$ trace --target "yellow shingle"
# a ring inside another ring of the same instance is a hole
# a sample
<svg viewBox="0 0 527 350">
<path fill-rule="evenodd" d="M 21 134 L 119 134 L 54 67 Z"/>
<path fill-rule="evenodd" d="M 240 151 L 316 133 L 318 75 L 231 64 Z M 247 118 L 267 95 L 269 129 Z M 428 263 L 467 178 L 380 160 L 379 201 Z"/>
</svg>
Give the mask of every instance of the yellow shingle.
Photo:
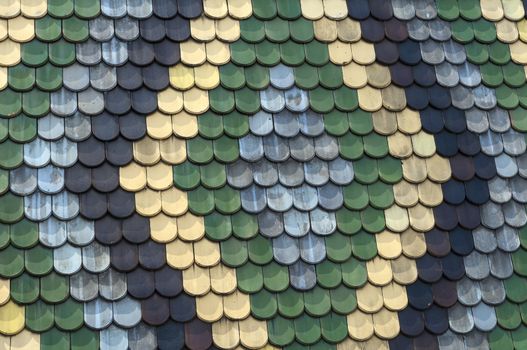
<svg viewBox="0 0 527 350">
<path fill-rule="evenodd" d="M 199 318 L 209 323 L 217 321 L 223 316 L 223 301 L 222 297 L 211 292 L 200 297 L 196 298 L 196 313 Z M 186 280 L 186 276 L 184 279 Z"/>
<path fill-rule="evenodd" d="M 166 245 L 166 254 L 167 264 L 172 267 L 179 270 L 184 270 L 192 266 L 194 262 L 193 247 L 191 243 L 186 242 L 176 239 Z"/>
<path fill-rule="evenodd" d="M 0 333 L 6 335 L 13 335 L 18 333 L 23 330 L 25 323 L 25 315 L 24 308 L 18 305 L 12 301 L 8 301 L 8 302 L 1 306 L 0 307 Z"/>
<path fill-rule="evenodd" d="M 418 276 L 415 260 L 410 259 L 403 255 L 391 261 L 394 281 L 402 285 L 408 285 L 416 281 Z"/>
<path fill-rule="evenodd" d="M 237 346 L 240 342 L 240 334 L 237 321 L 232 321 L 226 318 L 223 318 L 218 321 L 212 324 L 212 335 L 213 341 L 215 345 L 222 349 L 231 349 Z"/>
<path fill-rule="evenodd" d="M 322 18 L 324 15 L 324 8 L 322 0 L 301 0 L 300 2 L 301 4 L 302 16 L 306 18 L 306 19 L 315 20 Z"/>
<path fill-rule="evenodd" d="M 8 33 L 10 38 L 15 41 L 20 42 L 26 42 L 34 38 L 35 34 L 34 21 L 33 19 L 28 19 L 22 16 L 21 16 L 8 20 Z"/>
</svg>

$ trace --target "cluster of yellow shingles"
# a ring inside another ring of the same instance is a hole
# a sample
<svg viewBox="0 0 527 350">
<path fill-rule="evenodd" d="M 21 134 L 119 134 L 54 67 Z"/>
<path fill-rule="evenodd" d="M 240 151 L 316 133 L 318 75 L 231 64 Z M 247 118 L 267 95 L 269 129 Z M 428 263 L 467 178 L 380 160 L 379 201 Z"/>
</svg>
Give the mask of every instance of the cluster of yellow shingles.
<svg viewBox="0 0 527 350">
<path fill-rule="evenodd" d="M 200 318 L 213 324 L 213 340 L 221 348 L 231 348 L 241 344 L 254 348 L 267 344 L 266 323 L 250 318 L 249 297 L 236 289 L 236 275 L 234 270 L 221 264 L 219 245 L 204 237 L 203 219 L 187 212 L 188 206 L 185 192 L 172 188 L 172 165 L 186 161 L 185 139 L 198 135 L 197 116 L 208 109 L 208 91 L 219 85 L 218 66 L 227 63 L 230 59 L 228 43 L 237 40 L 240 34 L 238 20 L 252 16 L 251 0 L 204 0 L 204 16 L 191 22 L 192 40 L 181 44 L 182 63 L 170 68 L 170 88 L 158 94 L 158 112 L 147 118 L 148 137 L 134 144 L 134 162 L 121 170 L 121 186 L 136 193 L 137 212 L 151 218 L 152 239 L 167 244 L 167 261 L 172 267 L 183 270 L 185 292 L 197 297 L 197 311 Z M 313 21 L 316 40 L 328 43 L 330 61 L 342 67 L 344 82 L 348 87 L 357 89 L 360 109 L 372 112 L 375 132 L 388 137 L 390 154 L 402 160 L 404 180 L 394 186 L 395 204 L 384 212 L 388 230 L 376 235 L 379 256 L 367 263 L 369 283 L 357 291 L 358 309 L 347 318 L 350 337 L 339 348 L 388 348 L 387 340 L 395 337 L 399 331 L 397 311 L 404 309 L 408 303 L 405 287 L 417 279 L 415 259 L 423 255 L 426 249 L 423 233 L 435 226 L 431 207 L 437 206 L 442 200 L 440 183 L 449 180 L 450 170 L 448 161 L 436 155 L 433 137 L 421 130 L 419 113 L 406 108 L 405 92 L 392 84 L 389 69 L 375 62 L 375 53 L 373 45 L 361 39 L 360 23 L 347 18 L 348 11 L 345 0 L 301 1 L 302 16 Z"/>
<path fill-rule="evenodd" d="M 267 323 L 250 317 L 250 297 L 238 290 L 235 270 L 222 264 L 219 243 L 208 240 L 205 234 L 203 218 L 189 213 L 186 193 L 173 187 L 173 175 L 172 166 L 184 162 L 187 156 L 185 140 L 195 137 L 198 133 L 197 117 L 209 109 L 208 91 L 219 85 L 219 66 L 230 62 L 229 42 L 237 41 L 240 35 L 239 19 L 246 18 L 252 14 L 251 1 L 204 1 L 204 16 L 190 22 L 192 38 L 180 44 L 181 63 L 169 69 L 171 87 L 158 94 L 158 112 L 147 117 L 147 136 L 133 145 L 134 162 L 120 170 L 120 183 L 124 189 L 135 192 L 136 209 L 142 215 L 150 217 L 151 235 L 153 240 L 166 244 L 167 263 L 172 267 L 181 270 L 183 274 L 183 286 L 186 293 L 196 297 L 197 314 L 200 319 L 212 323 L 214 343 L 223 348 L 231 348 L 241 345 L 250 348 L 261 348 L 267 345 Z"/>
<path fill-rule="evenodd" d="M 13 66 L 19 63 L 21 59 L 21 43 L 28 42 L 35 37 L 34 19 L 42 17 L 47 13 L 47 0 L 2 0 L 0 4 L 0 89 L 4 89 L 7 85 L 7 67 Z M 35 349 L 40 347 L 40 336 L 25 330 L 25 311 L 23 306 L 19 306 L 10 300 L 10 280 L 0 279 L 0 332 L 5 335 L 0 335 L 0 349 Z"/>
</svg>

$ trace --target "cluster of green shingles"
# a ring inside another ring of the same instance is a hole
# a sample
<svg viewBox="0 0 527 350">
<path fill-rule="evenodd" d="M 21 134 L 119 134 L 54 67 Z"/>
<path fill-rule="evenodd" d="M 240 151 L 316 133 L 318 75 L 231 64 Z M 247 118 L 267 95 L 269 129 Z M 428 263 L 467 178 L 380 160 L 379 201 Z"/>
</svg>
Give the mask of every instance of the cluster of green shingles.
<svg viewBox="0 0 527 350">
<path fill-rule="evenodd" d="M 438 17 L 450 23 L 453 39 L 464 46 L 465 51 L 468 61 L 479 67 L 482 83 L 495 91 L 497 105 L 509 112 L 512 128 L 526 136 L 527 128 L 527 93 L 526 74 L 522 62 L 514 62 L 511 53 L 509 44 L 499 40 L 495 23 L 483 18 L 479 2 L 475 0 L 465 1 L 437 1 Z M 495 307 L 497 326 L 488 335 L 488 342 L 491 349 L 524 349 L 527 345 L 527 296 L 525 292 L 527 285 L 527 228 L 524 226 L 518 230 L 520 245 L 519 249 L 511 255 L 514 272 L 510 277 L 503 280 L 506 298 L 503 303 Z"/>
<path fill-rule="evenodd" d="M 100 12 L 99 0 L 86 0 L 66 1 L 48 0 L 48 15 L 35 21 L 35 38 L 29 42 L 21 44 L 21 61 L 18 65 L 8 68 L 8 87 L 0 92 L 0 193 L 0 223 L 0 277 L 10 279 L 10 296 L 13 301 L 25 306 L 25 329 L 39 333 L 41 349 L 97 349 L 99 345 L 98 334 L 84 326 L 83 305 L 69 296 L 69 277 L 58 274 L 53 271 L 53 251 L 39 242 L 38 224 L 24 218 L 24 203 L 23 198 L 8 192 L 9 184 L 8 170 L 14 169 L 23 164 L 24 145 L 37 138 L 37 119 L 47 114 L 50 110 L 50 92 L 55 91 L 62 87 L 62 68 L 74 64 L 76 57 L 75 44 L 89 39 L 88 29 L 89 19 L 98 16 Z"/>
<path fill-rule="evenodd" d="M 198 118 L 199 136 L 187 141 L 188 161 L 174 167 L 174 185 L 188 192 L 189 211 L 205 216 L 205 233 L 209 239 L 220 242 L 222 263 L 236 268 L 238 289 L 251 295 L 251 314 L 256 318 L 268 320 L 269 339 L 273 344 L 290 348 L 304 348 L 307 343 L 314 348 L 329 349 L 347 337 L 346 316 L 358 308 L 354 290 L 368 282 L 365 262 L 377 256 L 375 234 L 385 229 L 383 209 L 390 207 L 394 201 L 392 185 L 402 179 L 401 162 L 389 155 L 387 138 L 374 132 L 371 114 L 358 108 L 357 92 L 343 85 L 342 69 L 330 62 L 327 45 L 314 39 L 313 22 L 301 17 L 300 7 L 273 8 L 275 2 L 253 2 L 253 16 L 240 22 L 241 39 L 231 44 L 231 62 L 220 68 L 221 86 L 209 92 L 210 111 Z M 311 290 L 302 292 L 291 287 L 288 267 L 273 261 L 272 241 L 258 233 L 257 217 L 241 210 L 240 192 L 227 184 L 226 166 L 239 159 L 238 140 L 249 133 L 248 115 L 260 111 L 260 92 L 270 86 L 269 68 L 280 63 L 294 68 L 295 86 L 309 92 L 309 109 L 324 114 L 325 132 L 338 140 L 340 157 L 352 162 L 355 175 L 353 183 L 343 188 L 344 206 L 336 212 L 337 231 L 325 237 L 326 258 L 316 265 L 317 285 Z"/>
</svg>

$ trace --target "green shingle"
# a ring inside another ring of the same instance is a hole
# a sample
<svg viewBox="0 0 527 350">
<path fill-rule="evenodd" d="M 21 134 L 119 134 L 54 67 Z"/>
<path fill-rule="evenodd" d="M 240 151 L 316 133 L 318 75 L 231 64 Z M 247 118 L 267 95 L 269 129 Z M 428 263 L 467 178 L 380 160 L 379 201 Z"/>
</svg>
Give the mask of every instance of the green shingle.
<svg viewBox="0 0 527 350">
<path fill-rule="evenodd" d="M 21 114 L 16 117 L 9 120 L 9 135 L 12 140 L 19 143 L 26 143 L 32 140 L 36 137 L 37 133 L 37 123 L 36 119 L 28 117 L 22 114 Z"/>
<path fill-rule="evenodd" d="M 303 45 L 292 41 L 288 41 L 280 44 L 280 49 L 281 59 L 284 64 L 291 66 L 297 66 L 303 64 L 306 58 L 305 57 L 303 49 Z"/>
<path fill-rule="evenodd" d="M 248 88 L 242 88 L 242 89 L 235 91 L 235 99 L 236 109 L 240 112 L 244 114 L 254 114 L 258 112 L 260 108 L 260 99 L 257 91 L 252 90 Z"/>
<path fill-rule="evenodd" d="M 248 17 L 250 18 L 240 21 L 240 34 L 243 41 L 250 43 L 256 43 L 264 40 L 265 36 L 265 22 L 261 21 L 255 17 Z"/>
<path fill-rule="evenodd" d="M 311 109 L 318 113 L 324 113 L 322 114 L 329 113 L 334 107 L 334 102 L 333 95 L 331 91 L 319 86 L 313 90 L 309 91 L 309 98 Z"/>
<path fill-rule="evenodd" d="M 362 260 L 369 260 L 373 258 L 377 255 L 377 248 L 375 238 L 374 236 L 368 233 L 362 231 L 351 237 L 353 255 L 358 258 Z M 343 274 L 344 276 L 344 269 Z"/>
<path fill-rule="evenodd" d="M 481 64 L 480 69 L 481 77 L 484 84 L 490 87 L 496 87 L 500 86 L 503 82 L 503 76 L 501 67 L 494 64 L 490 62 L 487 63 L 482 65 Z"/>
<path fill-rule="evenodd" d="M 280 18 L 281 17 L 276 17 L 272 19 L 265 22 L 265 33 L 268 40 L 279 43 L 289 40 L 289 22 Z"/>
<path fill-rule="evenodd" d="M 363 286 L 367 281 L 367 272 L 366 268 L 365 263 L 360 261 L 353 257 L 346 262 L 341 265 L 342 276 L 344 285 L 354 289 Z M 354 252 L 359 250 L 363 248 L 356 247 L 360 241 L 353 241 L 354 247 Z"/>
<path fill-rule="evenodd" d="M 336 212 L 336 216 L 337 226 L 340 232 L 347 234 L 353 234 L 357 233 L 361 229 L 362 225 L 360 214 L 360 212 L 356 211 L 350 211 L 343 207 Z"/>
<path fill-rule="evenodd" d="M 195 189 L 191 191 L 187 192 L 188 206 L 190 211 L 195 214 L 200 216 L 206 215 L 210 213 L 214 210 L 214 193 L 211 191 L 200 186 Z"/>
<path fill-rule="evenodd" d="M 14 246 L 8 246 L 0 251 L 0 275 L 5 278 L 12 278 L 22 273 L 24 268 L 24 251 L 13 247 Z M 2 203 L 0 200 L 0 206 Z"/>
<path fill-rule="evenodd" d="M 453 22 L 452 21 L 451 27 L 452 35 L 453 39 L 461 43 L 468 43 L 474 40 L 474 31 L 471 23 L 464 20 L 460 18 Z"/>
<path fill-rule="evenodd" d="M 199 134 L 204 138 L 213 139 L 217 138 L 222 135 L 224 130 L 223 127 L 223 120 L 222 116 L 213 113 L 209 111 L 197 118 Z"/>
<path fill-rule="evenodd" d="M 327 47 L 328 46 L 324 44 L 315 40 L 314 40 L 304 46 L 305 52 L 305 56 L 306 62 L 312 65 L 317 66 L 321 66 L 327 64 L 329 61 L 329 52 Z"/>
<path fill-rule="evenodd" d="M 89 329 L 85 327 L 83 327 L 78 330 L 74 332 L 70 333 L 71 344 L 71 350 L 97 350 L 99 347 L 99 340 L 98 333 Z"/>
<path fill-rule="evenodd" d="M 236 269 L 237 286 L 242 292 L 251 294 L 256 293 L 263 289 L 263 274 L 261 266 L 255 265 L 250 262 L 245 263 Z"/>
<path fill-rule="evenodd" d="M 368 204 L 369 200 L 367 188 L 368 187 L 364 186 L 357 182 L 352 182 L 351 184 L 343 188 L 344 205 L 349 209 L 354 210 L 360 210 L 366 208 Z"/>
<path fill-rule="evenodd" d="M 18 91 L 25 91 L 29 90 L 34 86 L 35 80 L 35 69 L 26 66 L 22 64 L 19 64 L 15 66 L 8 69 L 8 83 L 11 88 Z"/>
<path fill-rule="evenodd" d="M 62 85 L 62 69 L 59 68 L 51 64 L 47 64 L 43 66 L 36 69 L 36 83 L 39 89 L 46 91 L 53 91 L 59 89 Z"/>
<path fill-rule="evenodd" d="M 320 85 L 326 88 L 331 89 L 336 89 L 341 86 L 342 86 L 343 82 L 342 72 L 342 68 L 332 63 L 327 64 L 318 68 L 318 72 Z"/>
<path fill-rule="evenodd" d="M 63 35 L 65 39 L 71 42 L 79 42 L 86 41 L 89 37 L 89 32 L 88 21 L 86 21 L 74 16 L 67 18 L 62 21 L 62 27 Z M 76 0 L 77 3 L 83 0 Z"/>
<path fill-rule="evenodd" d="M 269 2 L 256 0 L 252 0 L 252 3 L 253 15 L 261 19 L 265 20 L 269 20 L 273 18 L 277 15 L 277 11 L 276 2 L 272 1 Z"/>
<path fill-rule="evenodd" d="M 277 316 L 267 322 L 267 327 L 269 339 L 270 342 L 278 346 L 284 346 L 290 343 L 294 340 L 295 335 L 294 322 L 280 316 Z"/>
<path fill-rule="evenodd" d="M 441 18 L 447 21 L 452 21 L 458 18 L 460 10 L 458 6 L 458 1 L 454 0 L 438 0 L 436 4 L 438 15 Z"/>
<path fill-rule="evenodd" d="M 488 46 L 489 52 L 489 59 L 496 64 L 501 65 L 508 63 L 511 59 L 510 55 L 510 51 L 508 45 L 500 42 L 496 41 L 494 42 Z"/>
<path fill-rule="evenodd" d="M 328 260 L 321 261 L 316 267 L 316 272 L 318 285 L 324 288 L 335 288 L 340 285 L 342 280 L 342 276 L 340 268 L 340 264 L 332 262 Z"/>
<path fill-rule="evenodd" d="M 220 75 L 220 81 L 223 87 L 230 90 L 236 90 L 242 88 L 245 84 L 245 75 L 244 68 L 232 63 L 227 64 L 219 67 Z M 200 119 L 204 116 L 200 116 L 199 120 Z"/>
<path fill-rule="evenodd" d="M 316 342 L 320 339 L 321 335 L 320 323 L 318 319 L 311 317 L 306 314 L 302 314 L 299 318 L 295 319 L 294 324 L 295 329 L 296 339 L 303 344 L 312 344 Z"/>
<path fill-rule="evenodd" d="M 319 83 L 318 79 L 318 75 L 317 68 L 312 66 L 308 64 L 303 64 L 299 66 L 294 68 L 295 84 L 300 88 L 305 90 L 309 90 L 315 88 Z"/>
<path fill-rule="evenodd" d="M 331 312 L 325 316 L 320 318 L 321 330 L 322 335 L 323 339 L 331 343 L 335 343 L 343 341 L 347 337 L 348 333 L 347 321 L 345 317 Z M 328 344 L 323 348 L 327 349 L 329 348 Z"/>
<path fill-rule="evenodd" d="M 76 301 L 70 298 L 63 303 L 59 304 L 55 306 L 55 323 L 57 327 L 63 330 L 67 331 L 71 331 L 75 330 L 79 328 L 83 325 L 84 317 L 83 308 L 84 304 Z"/>
<path fill-rule="evenodd" d="M 505 85 L 502 85 L 496 89 L 496 96 L 497 102 L 499 106 L 505 109 L 515 109 L 519 104 L 519 98 L 514 90 Z"/>
<path fill-rule="evenodd" d="M 233 234 L 237 237 L 243 239 L 247 239 L 255 237 L 258 233 L 258 223 L 256 217 L 247 213 L 240 211 L 231 216 L 231 221 Z"/>
<path fill-rule="evenodd" d="M 379 210 L 372 207 L 366 207 L 361 213 L 361 217 L 363 228 L 367 231 L 372 233 L 376 233 L 382 231 L 385 227 L 384 214 L 383 210 Z"/>
<path fill-rule="evenodd" d="M 21 94 L 10 89 L 6 89 L 1 91 L 0 92 L 0 116 L 7 117 L 11 117 L 16 115 L 20 113 L 22 109 L 22 96 Z"/>
<path fill-rule="evenodd" d="M 261 265 L 265 265 L 273 260 L 273 255 L 271 242 L 268 238 L 264 238 L 264 237 L 260 235 L 256 235 L 254 238 L 248 241 L 248 252 L 250 260 L 257 264 Z"/>
<path fill-rule="evenodd" d="M 41 91 L 35 89 L 30 91 L 29 91 L 22 94 L 22 108 L 25 113 L 30 116 L 37 117 L 43 116 L 49 112 L 50 108 L 50 98 L 49 93 Z"/>
<path fill-rule="evenodd" d="M 370 204 L 374 207 L 378 209 L 386 209 L 391 206 L 394 202 L 394 197 L 393 193 L 392 186 L 379 181 L 373 184 L 368 186 L 368 192 Z"/>
<path fill-rule="evenodd" d="M 379 175 L 377 165 L 377 161 L 367 156 L 365 156 L 353 162 L 353 166 L 356 180 L 364 184 L 371 184 L 377 181 Z"/>
<path fill-rule="evenodd" d="M 255 294 L 251 294 L 250 297 L 251 313 L 256 317 L 260 319 L 270 319 L 276 315 L 278 308 L 276 299 L 274 295 L 269 292 L 265 289 L 262 289 Z"/>
<path fill-rule="evenodd" d="M 482 43 L 493 43 L 496 39 L 496 28 L 494 23 L 488 21 L 482 18 L 478 20 L 473 22 L 472 21 L 475 36 L 476 40 Z"/>
<path fill-rule="evenodd" d="M 288 288 L 288 289 L 282 292 L 277 294 L 278 312 L 283 316 L 289 318 L 295 318 L 300 316 L 304 311 L 304 303 L 303 294 L 297 291 L 292 288 Z"/>
<path fill-rule="evenodd" d="M 510 333 L 498 327 L 496 327 L 489 333 L 488 338 L 489 343 L 491 350 L 510 350 L 514 349 L 514 345 L 513 345 Z"/>
<path fill-rule="evenodd" d="M 311 315 L 319 317 L 324 315 L 328 313 L 331 309 L 331 304 L 329 291 L 318 286 L 315 286 L 314 288 L 308 291 L 304 292 L 304 304 L 306 312 Z"/>
<path fill-rule="evenodd" d="M 363 143 L 362 138 L 353 134 L 349 132 L 344 135 L 338 139 L 339 143 L 339 148 L 340 154 L 343 158 L 351 160 L 355 160 L 360 159 L 363 155 L 364 151 L 364 147 Z"/>
<path fill-rule="evenodd" d="M 248 44 L 241 40 L 239 40 L 230 44 L 231 56 L 231 61 L 238 65 L 245 66 L 249 66 L 253 64 L 256 60 L 256 54 L 254 45 Z"/>
<path fill-rule="evenodd" d="M 292 20 L 301 16 L 301 8 L 299 0 L 276 0 L 277 11 L 279 16 L 285 19 Z"/>
<path fill-rule="evenodd" d="M 62 34 L 62 22 L 60 19 L 52 17 L 48 15 L 35 21 L 35 33 L 38 39 L 45 42 L 52 42 L 57 40 L 61 38 Z M 61 1 L 61 0 L 54 0 L 48 1 L 48 5 L 51 3 L 57 3 Z M 30 46 L 34 45 L 36 41 L 24 44 L 24 46 Z M 42 56 L 45 53 L 47 57 L 47 50 L 41 53 Z M 62 0 L 66 2 L 71 3 L 71 1 L 67 0 Z M 51 11 L 50 14 L 54 14 Z"/>
<path fill-rule="evenodd" d="M 31 330 L 35 332 L 43 332 L 49 330 L 54 324 L 54 306 L 46 303 L 41 300 L 37 300 L 36 302 L 25 307 L 25 315 L 26 327 Z"/>
<path fill-rule="evenodd" d="M 250 67 L 246 68 L 244 73 L 246 82 L 248 87 L 252 90 L 262 90 L 268 87 L 270 81 L 269 78 L 269 72 L 268 68 L 257 64 Z M 249 95 L 248 97 L 256 98 L 257 102 L 259 100 L 258 95 Z M 252 104 L 252 101 L 244 101 L 245 104 Z M 247 94 L 251 91 L 247 91 L 246 94 Z"/>
<path fill-rule="evenodd" d="M 351 247 L 351 243 L 350 238 L 338 232 L 334 232 L 334 233 L 326 237 L 325 238 L 325 243 L 327 258 L 335 262 L 343 262 L 347 260 L 351 256 L 352 252 Z"/>
<path fill-rule="evenodd" d="M 476 20 L 480 18 L 481 16 L 480 1 L 478 0 L 462 0 L 464 1 L 459 1 L 457 2 L 459 7 L 460 15 L 464 18 L 468 20 Z"/>
<path fill-rule="evenodd" d="M 235 111 L 227 115 L 223 116 L 223 123 L 225 134 L 231 137 L 236 138 L 240 138 L 248 134 L 249 130 L 249 119 L 247 115 Z"/>
<path fill-rule="evenodd" d="M 59 303 L 65 301 L 69 294 L 69 277 L 59 275 L 55 272 L 51 272 L 51 273 L 45 276 L 40 279 L 40 290 L 41 298 L 45 301 L 52 304 Z"/>
<path fill-rule="evenodd" d="M 48 14 L 54 17 L 63 18 L 68 17 L 72 15 L 74 10 L 74 1 L 72 0 L 49 0 L 47 1 L 48 5 Z"/>
<path fill-rule="evenodd" d="M 19 248 L 30 248 L 34 246 L 38 243 L 39 236 L 38 231 L 38 227 L 37 223 L 24 219 L 10 226 L 10 238 L 13 245 Z"/>
<path fill-rule="evenodd" d="M 86 19 L 94 18 L 100 14 L 101 5 L 100 4 L 100 0 L 75 0 L 75 14 L 80 17 Z"/>
<path fill-rule="evenodd" d="M 38 299 L 39 295 L 39 279 L 28 274 L 24 273 L 24 274 L 10 280 L 10 295 L 17 303 L 24 304 L 29 304 L 34 302 Z"/>
<path fill-rule="evenodd" d="M 487 45 L 476 42 L 478 41 L 474 41 L 469 44 L 464 46 L 468 61 L 474 64 L 478 65 L 486 63 L 489 59 L 489 54 L 488 50 Z"/>
<path fill-rule="evenodd" d="M 209 91 L 209 99 L 210 107 L 214 112 L 222 114 L 228 113 L 234 110 L 235 105 L 235 101 L 233 92 L 223 88 L 223 87 L 219 86 L 213 90 Z"/>
<path fill-rule="evenodd" d="M 279 292 L 285 290 L 289 287 L 289 278 L 288 267 L 280 265 L 273 261 L 263 267 L 264 281 L 264 285 L 267 290 L 274 292 Z"/>
<path fill-rule="evenodd" d="M 375 133 L 370 133 L 369 135 L 363 136 L 364 152 L 369 156 L 375 158 L 382 158 L 386 156 L 389 152 L 388 143 L 386 137 Z"/>
<path fill-rule="evenodd" d="M 248 257 L 247 241 L 240 240 L 234 237 L 230 237 L 230 238 L 226 240 L 221 242 L 221 252 L 222 260 L 225 265 L 234 267 L 238 267 L 242 266 L 247 263 Z"/>
<path fill-rule="evenodd" d="M 209 239 L 216 241 L 222 241 L 230 237 L 232 230 L 231 220 L 229 216 L 222 215 L 216 212 L 214 212 L 204 217 L 204 222 L 206 234 Z"/>
<path fill-rule="evenodd" d="M 187 140 L 187 151 L 188 159 L 196 163 L 209 163 L 213 158 L 213 150 L 212 141 L 204 139 L 198 136 L 194 138 Z"/>
<path fill-rule="evenodd" d="M 25 267 L 28 272 L 34 275 L 46 275 L 52 271 L 53 267 L 53 254 L 52 250 L 45 247 L 41 245 L 37 245 L 37 246 L 25 251 Z"/>
<path fill-rule="evenodd" d="M 50 330 L 45 332 L 41 334 L 40 340 L 41 350 L 70 350 L 70 337 L 67 332 L 63 332 L 55 328 L 51 328 Z"/>
<path fill-rule="evenodd" d="M 23 216 L 23 198 L 10 193 L 6 193 L 0 197 L 0 222 L 5 223 L 14 223 L 20 220 Z M 4 147 L 6 144 L 11 142 L 7 141 L 0 145 L 0 154 L 6 156 L 5 153 L 8 154 L 6 158 L 10 158 L 9 154 L 12 155 L 13 151 L 8 148 Z M 17 152 L 20 152 L 20 162 L 13 162 L 13 158 L 10 162 L 6 163 L 10 165 L 15 164 L 16 167 L 21 163 L 22 146 Z M 4 159 L 0 159 L 0 166 L 5 166 Z"/>
<path fill-rule="evenodd" d="M 314 31 L 312 22 L 302 17 L 301 17 L 293 21 L 289 21 L 289 27 L 291 39 L 297 42 L 302 43 L 307 43 L 311 42 L 314 38 Z M 288 1 L 292 3 L 297 2 L 297 0 L 292 1 Z"/>
<path fill-rule="evenodd" d="M 226 186 L 226 187 L 221 188 L 214 191 L 214 200 L 216 208 L 220 213 L 228 214 L 232 214 L 238 211 L 241 207 L 241 202 L 240 195 L 238 191 Z"/>
<path fill-rule="evenodd" d="M 356 294 L 355 290 L 347 287 L 343 284 L 334 289 L 330 290 L 330 294 L 331 300 L 332 310 L 338 313 L 343 315 L 347 315 L 351 313 L 356 309 L 357 305 Z M 348 273 L 347 269 L 345 273 Z"/>
<path fill-rule="evenodd" d="M 215 161 L 213 161 L 205 165 L 200 166 L 201 179 L 201 183 L 206 187 L 211 189 L 223 187 L 226 183 L 227 176 L 226 173 L 225 165 L 219 163 Z"/>
<path fill-rule="evenodd" d="M 265 66 L 274 66 L 280 62 L 280 48 L 278 44 L 271 43 L 270 41 L 265 40 L 255 45 L 255 51 L 257 62 Z"/>
</svg>

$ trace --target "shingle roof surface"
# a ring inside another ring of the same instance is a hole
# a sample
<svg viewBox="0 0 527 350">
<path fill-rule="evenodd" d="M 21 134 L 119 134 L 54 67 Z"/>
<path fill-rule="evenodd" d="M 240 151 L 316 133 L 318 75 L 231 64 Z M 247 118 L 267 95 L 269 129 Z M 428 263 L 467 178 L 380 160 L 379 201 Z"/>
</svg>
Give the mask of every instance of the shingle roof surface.
<svg viewBox="0 0 527 350">
<path fill-rule="evenodd" d="M 513 0 L 0 0 L 0 349 L 292 349 L 385 350 L 527 349 L 527 80 L 527 4 Z"/>
</svg>

